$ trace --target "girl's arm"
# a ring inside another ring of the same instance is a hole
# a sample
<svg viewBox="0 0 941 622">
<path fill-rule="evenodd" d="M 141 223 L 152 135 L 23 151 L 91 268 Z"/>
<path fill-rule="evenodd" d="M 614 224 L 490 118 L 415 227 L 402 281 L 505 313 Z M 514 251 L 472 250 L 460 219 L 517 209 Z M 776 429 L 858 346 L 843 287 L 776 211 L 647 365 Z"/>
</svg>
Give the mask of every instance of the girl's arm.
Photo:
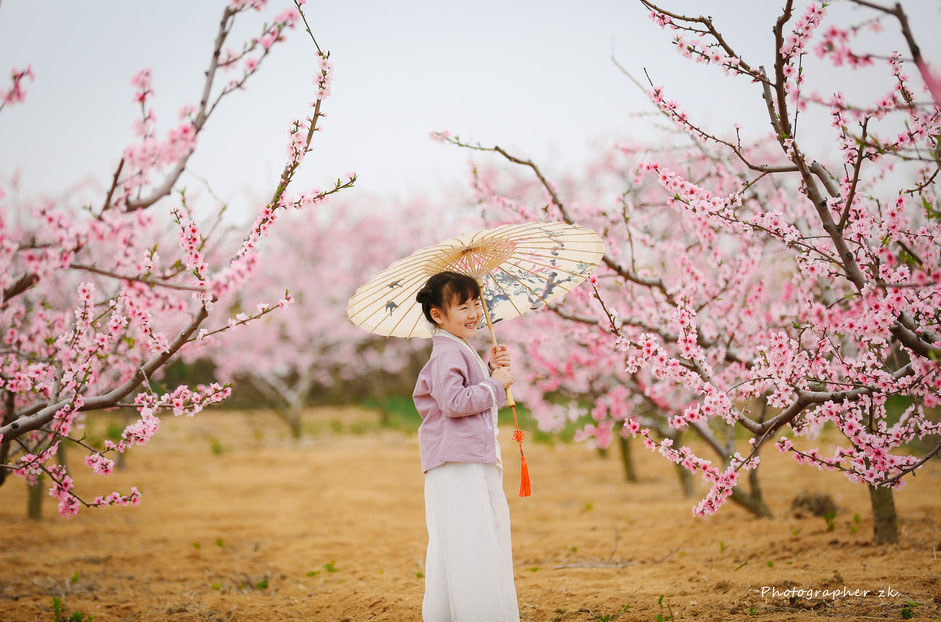
<svg viewBox="0 0 941 622">
<path fill-rule="evenodd" d="M 432 395 L 445 415 L 455 417 L 473 415 L 488 409 L 495 403 L 499 406 L 506 404 L 506 391 L 499 382 L 489 377 L 480 383 L 467 386 L 467 372 L 463 364 L 463 358 L 458 355 L 456 359 L 441 360 L 437 366 L 432 385 Z"/>
</svg>

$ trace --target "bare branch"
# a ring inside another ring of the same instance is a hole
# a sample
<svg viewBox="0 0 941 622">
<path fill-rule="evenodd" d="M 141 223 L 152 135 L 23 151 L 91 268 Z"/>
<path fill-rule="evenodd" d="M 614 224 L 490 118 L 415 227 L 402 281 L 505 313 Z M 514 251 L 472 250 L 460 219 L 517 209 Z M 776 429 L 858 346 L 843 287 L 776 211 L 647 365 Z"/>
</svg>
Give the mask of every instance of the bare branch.
<svg viewBox="0 0 941 622">
<path fill-rule="evenodd" d="M 141 282 L 149 285 L 178 290 L 201 292 L 205 291 L 206 288 L 168 283 L 164 281 L 139 276 L 129 275 L 124 275 L 90 266 L 72 263 L 69 267 L 73 269 L 85 271 L 122 280 Z"/>
<path fill-rule="evenodd" d="M 792 17 L 793 0 L 787 0 L 780 16 L 776 22 L 773 31 L 775 39 L 775 77 L 773 85 L 776 92 L 777 118 L 781 128 L 779 139 L 782 143 L 785 138 L 794 138 L 790 123 L 786 102 L 784 66 L 785 60 L 781 52 L 784 42 L 784 36 L 783 32 L 784 26 Z"/>
<path fill-rule="evenodd" d="M 811 165 L 810 170 L 813 173 L 818 177 L 831 197 L 836 198 L 840 198 L 840 190 L 829 173 L 825 169 L 822 164 L 815 160 Z"/>
<path fill-rule="evenodd" d="M 784 133 L 777 115 L 775 111 L 775 105 L 770 82 L 766 80 L 762 82 L 762 93 L 768 112 L 771 125 L 779 139 Z M 760 69 L 763 76 L 765 72 L 763 65 Z"/>
<path fill-rule="evenodd" d="M 297 7 L 301 17 L 305 25 L 305 28 L 314 44 L 317 50 L 318 54 L 323 54 L 312 32 L 303 10 L 302 10 L 300 2 L 298 0 L 294 0 L 295 6 Z"/>
<path fill-rule="evenodd" d="M 674 20 L 678 20 L 689 23 L 697 23 L 702 24 L 705 28 L 707 32 L 698 31 L 694 31 L 698 34 L 710 34 L 716 42 L 728 56 L 740 59 L 739 65 L 746 74 L 750 75 L 757 80 L 763 79 L 760 73 L 755 71 L 751 66 L 734 51 L 714 25 L 711 18 L 707 16 L 688 16 L 664 10 L 649 0 L 640 0 L 643 5 L 652 10 L 667 16 Z M 687 30 L 692 30 L 688 27 L 683 28 Z"/>
<path fill-rule="evenodd" d="M 31 288 L 39 282 L 39 276 L 34 273 L 25 274 L 3 291 L 2 305 L 0 308 L 4 308 L 8 305 L 9 300 Z"/>
<path fill-rule="evenodd" d="M 553 204 L 558 208 L 563 220 L 570 224 L 577 224 L 570 216 L 555 190 L 545 177 L 537 165 L 530 160 L 524 160 L 510 154 L 499 146 L 485 147 L 479 144 L 473 145 L 466 143 L 454 138 L 447 138 L 451 143 L 464 148 L 481 151 L 488 151 L 498 153 L 511 162 L 529 167 L 533 171 L 543 187 L 549 195 Z M 660 278 L 645 278 L 622 266 L 606 253 L 602 257 L 602 262 L 622 277 L 627 280 L 646 287 L 659 290 L 670 304 L 675 306 L 675 301 Z"/>
<path fill-rule="evenodd" d="M 921 74 L 923 80 L 932 96 L 934 105 L 941 106 L 941 78 L 932 75 L 928 66 L 915 40 L 909 24 L 907 16 L 899 2 L 895 3 L 894 7 L 890 8 L 868 0 L 849 0 L 854 3 L 895 17 L 898 21 L 904 38 L 912 55 L 912 60 Z M 911 104 L 913 103 L 903 89 L 903 95 Z"/>
<path fill-rule="evenodd" d="M 213 48 L 211 59 L 207 70 L 196 118 L 193 123 L 194 131 L 198 135 L 210 115 L 207 109 L 210 94 L 219 62 L 222 47 L 232 27 L 236 10 L 226 7 L 223 13 Z M 193 151 L 191 151 L 180 159 L 161 184 L 154 188 L 150 194 L 141 198 L 128 200 L 126 211 L 132 211 L 139 208 L 147 208 L 169 194 L 182 173 Z M 110 201 L 107 201 L 104 208 L 110 207 Z"/>
</svg>

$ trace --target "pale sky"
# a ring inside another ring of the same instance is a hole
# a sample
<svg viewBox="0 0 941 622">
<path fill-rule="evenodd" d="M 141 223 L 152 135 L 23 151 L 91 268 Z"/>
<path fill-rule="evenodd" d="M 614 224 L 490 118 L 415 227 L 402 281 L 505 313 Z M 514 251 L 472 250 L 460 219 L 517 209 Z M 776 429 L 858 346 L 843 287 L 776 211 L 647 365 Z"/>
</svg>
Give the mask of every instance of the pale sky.
<svg viewBox="0 0 941 622">
<path fill-rule="evenodd" d="M 328 115 L 293 189 L 325 185 L 350 170 L 360 174 L 355 193 L 380 203 L 422 195 L 437 199 L 466 195 L 469 152 L 429 140 L 429 131 L 443 129 L 486 144 L 497 144 L 540 162 L 549 174 L 579 164 L 616 138 L 654 136 L 650 117 L 631 118 L 632 113 L 652 110 L 645 97 L 611 62 L 610 55 L 641 79 L 644 68 L 693 118 L 712 131 L 727 135 L 738 121 L 746 138 L 767 133 L 767 118 L 756 86 L 678 56 L 667 32 L 654 25 L 639 2 L 629 0 L 478 0 L 472 3 L 437 0 L 330 2 L 310 0 L 305 11 L 321 47 L 331 51 L 334 68 L 333 94 L 323 105 Z M 31 64 L 37 80 L 26 84 L 27 101 L 0 112 L 0 184 L 9 190 L 10 175 L 20 171 L 24 196 L 58 195 L 89 174 L 105 185 L 131 136 L 130 125 L 138 114 L 129 80 L 140 68 L 152 67 L 159 132 L 175 124 L 181 106 L 197 101 L 219 19 L 226 3 L 220 0 L 84 1 L 1 0 L 0 5 L 0 72 Z M 314 50 L 305 32 L 298 30 L 277 47 L 245 91 L 231 95 L 209 121 L 190 165 L 232 208 L 239 219 L 248 220 L 249 198 L 269 194 L 283 165 L 288 124 L 313 100 Z M 782 2 L 748 0 L 725 1 L 664 0 L 663 7 L 686 13 L 708 12 L 736 51 L 751 63 L 770 65 L 773 49 L 770 32 Z M 941 69 L 941 14 L 937 0 L 903 1 L 925 58 Z M 850 94 L 882 95 L 889 84 L 834 70 L 808 58 L 811 86 L 849 85 Z M 231 39 L 233 48 L 259 29 L 263 19 L 293 4 L 285 0 L 271 0 L 264 13 L 244 13 Z M 840 1 L 828 6 L 828 16 L 849 15 L 852 22 L 870 14 Z M 896 23 L 888 20 L 883 38 L 907 55 Z M 806 142 L 815 140 L 808 117 Z M 185 185 L 200 186 L 194 178 L 183 177 Z"/>
</svg>

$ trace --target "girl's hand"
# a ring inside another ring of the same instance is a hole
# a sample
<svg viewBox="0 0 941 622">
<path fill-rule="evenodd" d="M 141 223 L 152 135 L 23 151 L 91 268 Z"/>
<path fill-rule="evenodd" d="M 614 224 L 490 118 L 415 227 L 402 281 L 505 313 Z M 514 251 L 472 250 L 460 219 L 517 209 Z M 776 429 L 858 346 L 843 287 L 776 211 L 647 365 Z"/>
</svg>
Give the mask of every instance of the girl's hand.
<svg viewBox="0 0 941 622">
<path fill-rule="evenodd" d="M 508 388 L 513 383 L 514 379 L 509 367 L 499 367 L 493 371 L 491 377 L 503 384 L 504 388 Z"/>
<path fill-rule="evenodd" d="M 503 344 L 491 345 L 489 352 L 490 356 L 489 367 L 493 370 L 500 367 L 506 367 L 510 366 L 510 355 L 506 345 Z"/>
</svg>

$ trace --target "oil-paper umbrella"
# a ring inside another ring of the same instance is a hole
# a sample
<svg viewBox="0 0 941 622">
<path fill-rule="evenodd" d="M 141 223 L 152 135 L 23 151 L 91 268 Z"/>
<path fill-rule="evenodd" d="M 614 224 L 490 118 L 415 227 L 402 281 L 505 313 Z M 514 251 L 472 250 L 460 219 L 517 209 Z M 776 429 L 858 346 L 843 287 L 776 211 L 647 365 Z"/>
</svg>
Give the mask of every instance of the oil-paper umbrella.
<svg viewBox="0 0 941 622">
<path fill-rule="evenodd" d="M 373 334 L 407 338 L 432 336 L 432 329 L 415 298 L 429 277 L 441 271 L 453 271 L 471 276 L 481 284 L 484 315 L 494 346 L 497 342 L 493 329 L 493 323 L 522 315 L 563 296 L 588 277 L 599 264 L 603 254 L 603 242 L 596 232 L 581 226 L 562 222 L 530 222 L 519 224 L 510 224 L 487 230 L 470 233 L 416 251 L 408 257 L 398 260 L 363 284 L 350 299 L 346 309 L 349 319 L 356 325 Z M 507 389 L 508 405 L 512 408 L 516 430 L 513 436 L 519 445 L 521 458 L 521 479 L 520 496 L 529 496 L 531 489 L 528 470 L 522 448 L 523 433 L 519 429 L 511 390 Z"/>
</svg>

